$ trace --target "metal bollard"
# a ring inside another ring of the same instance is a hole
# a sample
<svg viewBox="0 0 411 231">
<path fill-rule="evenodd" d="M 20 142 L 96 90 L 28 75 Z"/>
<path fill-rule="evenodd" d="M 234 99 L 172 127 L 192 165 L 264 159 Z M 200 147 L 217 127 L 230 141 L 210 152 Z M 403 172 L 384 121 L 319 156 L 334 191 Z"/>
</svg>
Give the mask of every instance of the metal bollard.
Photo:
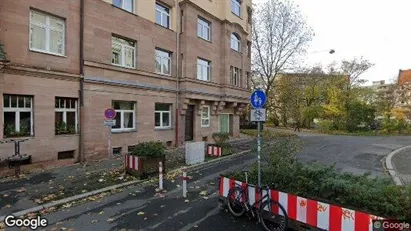
<svg viewBox="0 0 411 231">
<path fill-rule="evenodd" d="M 159 189 L 162 190 L 163 190 L 163 166 L 161 160 L 159 163 Z"/>
<path fill-rule="evenodd" d="M 187 178 L 188 180 L 187 173 L 187 168 L 185 167 L 182 169 L 183 173 L 183 197 L 186 198 L 187 196 Z"/>
</svg>

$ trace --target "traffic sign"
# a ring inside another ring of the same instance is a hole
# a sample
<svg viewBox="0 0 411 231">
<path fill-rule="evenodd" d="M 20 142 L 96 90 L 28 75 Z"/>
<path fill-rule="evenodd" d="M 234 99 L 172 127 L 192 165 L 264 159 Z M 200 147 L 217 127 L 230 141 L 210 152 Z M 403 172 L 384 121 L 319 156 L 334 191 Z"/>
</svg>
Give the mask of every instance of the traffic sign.
<svg viewBox="0 0 411 231">
<path fill-rule="evenodd" d="M 105 117 L 110 120 L 114 119 L 116 117 L 116 113 L 114 109 L 110 108 L 107 108 L 104 112 Z"/>
<path fill-rule="evenodd" d="M 251 105 L 255 108 L 262 108 L 265 104 L 267 99 L 265 94 L 263 90 L 257 89 L 259 90 L 255 90 L 251 95 L 250 99 Z"/>
<path fill-rule="evenodd" d="M 266 109 L 251 109 L 251 113 L 250 117 L 252 122 L 262 122 L 266 121 Z"/>
<path fill-rule="evenodd" d="M 115 120 L 104 120 L 104 126 L 113 127 L 115 124 Z"/>
</svg>

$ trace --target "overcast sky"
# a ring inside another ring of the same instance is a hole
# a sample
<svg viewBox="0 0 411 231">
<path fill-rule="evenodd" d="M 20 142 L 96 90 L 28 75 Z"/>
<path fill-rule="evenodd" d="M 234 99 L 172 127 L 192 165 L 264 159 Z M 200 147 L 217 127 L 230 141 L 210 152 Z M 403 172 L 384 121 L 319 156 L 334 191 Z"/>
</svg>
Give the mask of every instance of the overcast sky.
<svg viewBox="0 0 411 231">
<path fill-rule="evenodd" d="M 309 52 L 316 52 L 307 55 L 306 63 L 309 64 L 321 63 L 325 66 L 332 61 L 338 61 L 344 59 L 350 59 L 356 56 L 362 56 L 376 64 L 363 75 L 369 82 L 379 80 L 389 80 L 397 76 L 399 69 L 411 69 L 411 0 L 393 0 L 389 1 L 379 0 L 294 0 L 294 3 L 299 6 L 301 12 L 307 19 L 308 24 L 314 29 L 315 33 Z M 317 52 L 329 49 L 335 49 L 335 53 L 331 55 L 326 52 Z M 253 3 L 259 4 L 267 0 L 253 0 Z"/>
</svg>

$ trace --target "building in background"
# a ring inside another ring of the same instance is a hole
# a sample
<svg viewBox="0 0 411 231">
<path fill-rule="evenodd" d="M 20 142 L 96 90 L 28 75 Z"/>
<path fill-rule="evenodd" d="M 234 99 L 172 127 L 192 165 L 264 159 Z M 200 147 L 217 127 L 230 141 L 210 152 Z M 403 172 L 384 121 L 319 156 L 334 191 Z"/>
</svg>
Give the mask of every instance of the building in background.
<svg viewBox="0 0 411 231">
<path fill-rule="evenodd" d="M 116 123 L 112 130 L 112 145 L 115 154 L 126 154 L 138 141 L 160 140 L 170 146 L 182 146 L 186 141 L 201 140 L 211 141 L 211 134 L 215 132 L 227 132 L 234 136 L 239 136 L 239 114 L 247 104 L 249 96 L 248 81 L 251 65 L 251 0 L 229 0 L 215 1 L 193 0 L 144 0 L 82 0 L 70 1 L 58 0 L 42 1 L 2 0 L 0 4 L 0 41 L 10 63 L 0 64 L 0 113 L 2 117 L 0 140 L 16 137 L 32 137 L 22 147 L 23 152 L 32 155 L 33 162 L 48 161 L 63 159 L 69 162 L 107 157 L 107 140 L 108 128 L 103 126 L 105 108 L 116 109 Z M 13 144 L 0 144 L 0 158 L 4 158 L 13 153 Z"/>
</svg>

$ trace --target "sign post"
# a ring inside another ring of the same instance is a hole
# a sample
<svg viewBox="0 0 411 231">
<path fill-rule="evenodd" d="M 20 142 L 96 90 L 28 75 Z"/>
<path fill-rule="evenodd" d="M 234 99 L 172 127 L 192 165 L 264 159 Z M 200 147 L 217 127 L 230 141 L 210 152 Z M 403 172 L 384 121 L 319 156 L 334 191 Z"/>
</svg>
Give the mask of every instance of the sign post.
<svg viewBox="0 0 411 231">
<path fill-rule="evenodd" d="M 104 126 L 107 126 L 108 128 L 108 156 L 111 158 L 113 155 L 111 145 L 111 139 L 112 131 L 111 133 L 112 128 L 115 124 L 115 120 L 116 114 L 115 110 L 111 108 L 107 108 L 104 112 L 105 117 L 106 119 L 104 122 Z"/>
<path fill-rule="evenodd" d="M 261 154 L 260 156 L 261 150 L 261 122 L 264 122 L 266 119 L 266 113 L 265 109 L 261 108 L 265 105 L 267 99 L 265 94 L 263 90 L 257 89 L 251 94 L 250 101 L 254 109 L 251 110 L 251 114 L 250 116 L 251 121 L 256 122 L 257 122 L 258 129 L 257 144 L 257 150 L 258 172 L 258 186 L 261 187 Z"/>
</svg>

